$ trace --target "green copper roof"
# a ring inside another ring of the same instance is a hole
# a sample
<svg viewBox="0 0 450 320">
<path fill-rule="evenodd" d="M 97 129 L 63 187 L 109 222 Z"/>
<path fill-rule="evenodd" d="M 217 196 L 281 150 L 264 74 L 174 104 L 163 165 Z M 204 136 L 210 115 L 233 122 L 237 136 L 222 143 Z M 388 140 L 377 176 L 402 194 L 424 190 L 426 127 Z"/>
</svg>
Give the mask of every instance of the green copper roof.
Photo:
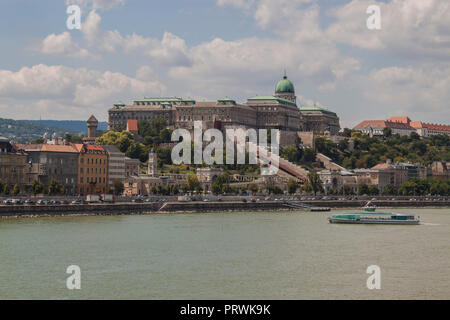
<svg viewBox="0 0 450 320">
<path fill-rule="evenodd" d="M 227 97 L 227 98 L 222 99 L 218 99 L 217 102 L 218 103 L 230 104 L 235 105 L 236 103 L 236 101 L 232 99 Z"/>
<path fill-rule="evenodd" d="M 288 77 L 284 76 L 282 80 L 279 81 L 276 87 L 275 92 L 276 93 L 295 93 L 294 87 L 291 81 L 286 78 Z"/>
<path fill-rule="evenodd" d="M 184 101 L 180 98 L 172 97 L 174 98 L 147 98 L 135 100 L 135 102 L 175 102 Z"/>
<path fill-rule="evenodd" d="M 330 114 L 336 116 L 337 116 L 335 112 L 332 111 L 321 107 L 315 106 L 303 106 L 299 107 L 300 111 L 317 111 L 326 114 Z"/>
<path fill-rule="evenodd" d="M 295 103 L 289 100 L 283 98 L 272 96 L 257 96 L 248 99 L 249 101 L 262 100 L 272 100 L 276 101 L 281 104 L 288 104 L 292 106 L 297 106 Z"/>
</svg>

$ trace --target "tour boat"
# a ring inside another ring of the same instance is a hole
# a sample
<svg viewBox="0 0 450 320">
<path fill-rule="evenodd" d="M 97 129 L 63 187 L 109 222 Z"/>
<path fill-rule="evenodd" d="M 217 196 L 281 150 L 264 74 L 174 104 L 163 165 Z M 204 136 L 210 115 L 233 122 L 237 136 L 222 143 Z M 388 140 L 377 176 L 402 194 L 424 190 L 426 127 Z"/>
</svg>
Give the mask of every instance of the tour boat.
<svg viewBox="0 0 450 320">
<path fill-rule="evenodd" d="M 393 213 L 385 212 L 379 212 L 375 213 L 367 212 L 355 212 L 357 213 L 341 214 L 335 214 L 328 218 L 330 223 L 336 223 L 359 224 L 387 224 L 410 225 L 418 225 L 420 222 L 420 220 L 415 218 L 414 214 Z"/>
</svg>

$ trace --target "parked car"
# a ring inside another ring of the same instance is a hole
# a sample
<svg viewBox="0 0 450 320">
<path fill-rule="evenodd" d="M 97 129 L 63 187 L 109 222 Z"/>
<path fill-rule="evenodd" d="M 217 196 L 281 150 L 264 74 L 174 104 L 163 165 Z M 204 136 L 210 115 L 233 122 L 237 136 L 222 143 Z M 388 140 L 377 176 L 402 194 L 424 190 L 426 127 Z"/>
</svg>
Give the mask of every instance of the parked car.
<svg viewBox="0 0 450 320">
<path fill-rule="evenodd" d="M 144 200 L 140 198 L 135 198 L 137 199 L 133 199 L 132 202 L 136 203 L 140 203 L 144 202 Z"/>
<path fill-rule="evenodd" d="M 34 201 L 30 199 L 27 199 L 23 202 L 26 204 L 30 205 L 34 205 L 36 203 Z"/>
</svg>

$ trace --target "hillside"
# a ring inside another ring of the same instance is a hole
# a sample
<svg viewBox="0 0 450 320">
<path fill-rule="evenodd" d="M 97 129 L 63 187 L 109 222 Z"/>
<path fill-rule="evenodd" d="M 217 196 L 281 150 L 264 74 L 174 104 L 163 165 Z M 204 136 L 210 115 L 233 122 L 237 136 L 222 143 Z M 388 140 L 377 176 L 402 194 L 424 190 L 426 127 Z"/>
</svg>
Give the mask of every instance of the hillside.
<svg viewBox="0 0 450 320">
<path fill-rule="evenodd" d="M 41 125 L 51 127 L 64 129 L 68 131 L 79 132 L 87 132 L 86 121 L 84 120 L 23 120 L 30 122 Z M 98 130 L 107 130 L 107 122 L 99 122 L 98 126 Z"/>
<path fill-rule="evenodd" d="M 42 137 L 46 132 L 50 138 L 54 132 L 58 136 L 64 136 L 66 132 L 67 132 L 73 135 L 79 135 L 81 132 L 73 130 L 68 130 L 64 128 L 58 127 L 37 123 L 33 121 L 19 120 L 6 119 L 0 118 L 0 136 L 4 136 L 17 143 L 23 143 L 35 140 Z"/>
<path fill-rule="evenodd" d="M 427 138 L 421 138 L 415 132 L 409 136 L 404 136 L 394 135 L 382 138 L 370 137 L 359 132 L 352 131 L 349 135 L 348 139 L 353 141 L 354 148 L 350 149 L 348 140 L 344 140 L 337 145 L 323 137 L 316 138 L 316 145 L 317 151 L 326 155 L 342 166 L 349 169 L 362 168 L 370 168 L 379 163 L 384 163 L 388 159 L 401 162 L 422 163 L 420 164 L 429 165 L 434 161 L 450 161 L 450 136 L 438 135 Z"/>
</svg>

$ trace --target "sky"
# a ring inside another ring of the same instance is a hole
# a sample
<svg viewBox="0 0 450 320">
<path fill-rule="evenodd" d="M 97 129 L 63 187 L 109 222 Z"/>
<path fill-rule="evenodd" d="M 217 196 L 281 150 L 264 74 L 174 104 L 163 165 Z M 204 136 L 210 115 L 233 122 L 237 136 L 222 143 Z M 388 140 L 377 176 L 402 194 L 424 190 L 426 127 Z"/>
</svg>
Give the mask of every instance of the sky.
<svg viewBox="0 0 450 320">
<path fill-rule="evenodd" d="M 273 95 L 276 84 L 285 72 L 294 85 L 299 105 L 319 105 L 335 111 L 340 118 L 342 127 L 352 127 L 364 119 L 387 119 L 392 116 L 405 115 L 416 121 L 450 124 L 450 1 L 442 0 L 150 0 L 1 0 L 0 8 L 0 117 L 18 119 L 86 120 L 92 113 L 101 121 L 107 120 L 107 110 L 118 100 L 130 105 L 134 99 L 159 96 L 193 98 L 202 101 L 231 97 L 243 104 L 249 96 Z M 66 23 L 69 16 L 66 11 L 71 4 L 81 7 L 81 29 L 68 29 Z M 369 5 L 380 7 L 381 30 L 370 30 L 367 26 Z"/>
</svg>

